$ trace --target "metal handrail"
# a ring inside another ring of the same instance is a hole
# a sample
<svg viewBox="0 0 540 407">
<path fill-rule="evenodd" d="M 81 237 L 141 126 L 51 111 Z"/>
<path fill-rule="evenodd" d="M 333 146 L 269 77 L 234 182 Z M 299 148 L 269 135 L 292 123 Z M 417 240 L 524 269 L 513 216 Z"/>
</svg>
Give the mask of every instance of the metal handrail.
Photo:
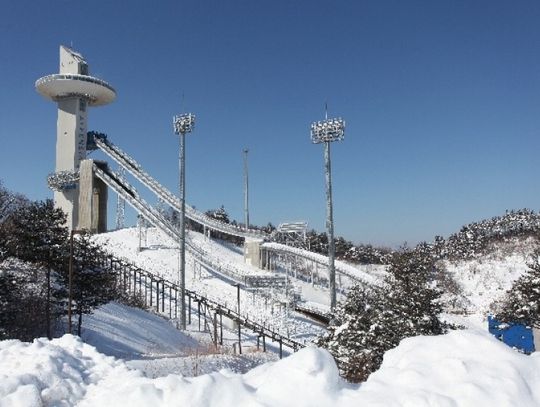
<svg viewBox="0 0 540 407">
<path fill-rule="evenodd" d="M 105 87 L 114 92 L 116 92 L 114 88 L 110 84 L 103 80 L 98 78 L 86 75 L 78 74 L 51 74 L 38 79 L 35 84 L 37 86 L 44 83 L 59 79 L 62 80 L 70 80 L 70 79 L 83 81 L 100 85 Z"/>
</svg>

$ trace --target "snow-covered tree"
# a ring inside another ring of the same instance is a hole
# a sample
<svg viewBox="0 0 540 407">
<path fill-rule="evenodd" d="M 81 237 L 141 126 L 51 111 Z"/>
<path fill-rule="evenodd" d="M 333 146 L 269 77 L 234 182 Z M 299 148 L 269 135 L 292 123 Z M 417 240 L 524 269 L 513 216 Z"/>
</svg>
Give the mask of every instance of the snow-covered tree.
<svg viewBox="0 0 540 407">
<path fill-rule="evenodd" d="M 385 303 L 385 290 L 375 289 L 359 285 L 352 288 L 349 292 L 346 299 L 337 306 L 326 335 L 319 339 L 317 344 L 327 349 L 335 358 L 344 377 L 350 381 L 357 382 L 366 380 L 370 373 L 378 369 L 385 351 L 393 347 L 396 341 L 396 333 L 387 324 L 385 318 L 389 317 Z"/>
<path fill-rule="evenodd" d="M 206 214 L 214 219 L 224 223 L 230 223 L 229 215 L 228 214 L 223 205 L 220 208 L 212 210 L 207 211 Z"/>
<path fill-rule="evenodd" d="M 48 321 L 46 317 L 48 308 L 47 303 L 47 284 L 44 271 L 34 264 L 23 262 L 17 259 L 11 258 L 0 262 L 0 339 L 18 339 L 30 342 L 35 337 L 47 335 L 48 331 Z M 57 308 L 53 306 L 52 315 L 56 315 Z"/>
<path fill-rule="evenodd" d="M 17 206 L 9 215 L 2 224 L 0 228 L 0 241 L 3 248 L 3 259 L 10 257 L 19 259 L 32 265 L 36 274 L 32 280 L 45 283 L 44 290 L 33 290 L 20 295 L 25 299 L 24 306 L 33 308 L 32 314 L 35 318 L 38 314 L 43 322 L 38 327 L 45 327 L 41 334 L 51 337 L 51 323 L 61 314 L 57 302 L 61 300 L 57 295 L 57 290 L 52 290 L 51 273 L 61 270 L 65 265 L 65 253 L 67 234 L 67 229 L 64 225 L 65 221 L 65 215 L 60 209 L 55 209 L 52 200 L 46 201 L 30 202 Z M 16 280 L 29 281 L 28 273 L 19 272 L 20 276 L 10 271 L 9 275 Z M 32 304 L 32 299 L 44 305 L 36 308 Z"/>
<path fill-rule="evenodd" d="M 7 227 L 7 220 L 14 211 L 28 203 L 28 200 L 22 195 L 11 192 L 4 187 L 0 179 L 0 261 L 5 259 L 9 256 L 7 246 L 6 248 L 7 238 L 10 234 Z"/>
<path fill-rule="evenodd" d="M 537 249 L 533 255 L 533 259 L 529 266 L 529 270 L 514 282 L 513 286 L 506 294 L 497 314 L 497 319 L 506 322 L 515 322 L 540 328 L 540 249 Z"/>
<path fill-rule="evenodd" d="M 27 198 L 20 194 L 14 193 L 5 188 L 1 180 L 0 181 L 0 225 L 8 218 L 8 216 L 12 213 L 18 208 L 28 202 Z"/>
<path fill-rule="evenodd" d="M 74 264 L 72 290 L 73 290 L 74 312 L 78 316 L 77 331 L 79 336 L 81 333 L 83 315 L 91 313 L 94 309 L 117 298 L 121 295 L 116 288 L 116 275 L 114 271 L 101 268 L 96 260 L 105 254 L 100 247 L 91 241 L 89 235 L 81 235 L 76 240 L 74 246 Z M 65 284 L 67 285 L 68 274 L 64 274 Z"/>
<path fill-rule="evenodd" d="M 421 244 L 414 250 L 403 250 L 394 254 L 388 271 L 388 276 L 381 287 L 356 286 L 350 290 L 345 301 L 339 304 L 334 314 L 327 334 L 319 340 L 318 344 L 326 348 L 334 355 L 345 377 L 352 381 L 363 381 L 381 365 L 384 352 L 398 345 L 403 338 L 419 335 L 436 335 L 445 332 L 446 327 L 438 318 L 442 308 L 439 302 L 440 293 L 435 286 L 433 279 L 434 260 L 429 245 Z"/>
<path fill-rule="evenodd" d="M 435 276 L 435 265 L 430 246 L 422 243 L 413 250 L 406 250 L 395 254 L 388 270 L 388 277 L 386 281 L 388 286 L 388 292 L 387 303 L 396 317 L 397 328 L 400 333 L 401 338 L 419 335 L 435 335 L 443 333 L 445 329 L 438 316 L 442 311 L 442 306 L 439 300 L 442 292 L 436 287 Z"/>
<path fill-rule="evenodd" d="M 61 209 L 55 208 L 52 200 L 32 202 L 21 206 L 13 212 L 5 222 L 4 231 L 7 235 L 5 243 L 8 251 L 7 255 L 26 261 L 57 269 L 63 267 L 68 233 L 65 223 L 66 216 Z"/>
<path fill-rule="evenodd" d="M 540 237 L 540 214 L 528 209 L 514 210 L 508 211 L 503 215 L 480 221 L 471 223 L 462 227 L 460 231 L 449 236 L 446 241 L 439 237 L 437 243 L 441 256 L 448 259 L 453 260 L 471 259 L 483 254 L 489 249 L 491 243 L 501 241 L 513 237 L 523 237 L 532 236 L 538 238 Z"/>
</svg>

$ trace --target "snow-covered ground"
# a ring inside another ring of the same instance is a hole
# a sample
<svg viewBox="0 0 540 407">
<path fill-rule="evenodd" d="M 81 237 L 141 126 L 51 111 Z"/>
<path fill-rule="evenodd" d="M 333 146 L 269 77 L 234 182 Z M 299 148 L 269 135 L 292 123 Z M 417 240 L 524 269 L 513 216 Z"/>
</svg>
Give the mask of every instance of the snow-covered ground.
<svg viewBox="0 0 540 407">
<path fill-rule="evenodd" d="M 137 229 L 132 228 L 95 236 L 96 241 L 105 245 L 109 252 L 155 274 L 174 282 L 178 280 L 178 249 L 175 243 L 155 228 L 148 228 L 145 248 L 139 252 L 139 235 Z M 322 333 L 324 329 L 317 323 L 311 322 L 304 317 L 293 312 L 286 306 L 282 293 L 265 290 L 240 290 L 241 313 L 248 318 L 284 335 L 302 342 L 308 342 Z M 237 299 L 237 288 L 227 280 L 219 278 L 196 265 L 190 255 L 186 252 L 186 287 L 229 308 L 236 309 Z M 188 235 L 190 239 L 205 251 L 211 252 L 225 263 L 233 263 L 247 274 L 258 274 L 266 272 L 245 263 L 242 250 L 229 244 L 206 238 L 202 234 L 190 231 Z M 328 312 L 328 290 L 297 280 L 291 290 L 300 291 L 304 299 L 323 312 Z"/>
<path fill-rule="evenodd" d="M 0 406 L 153 406 L 230 407 L 247 406 L 341 407 L 372 406 L 536 406 L 540 405 L 540 353 L 526 356 L 514 351 L 484 332 L 469 331 L 455 331 L 439 337 L 417 337 L 404 340 L 399 346 L 386 354 L 381 368 L 362 385 L 351 385 L 340 379 L 332 357 L 324 350 L 308 347 L 280 361 L 267 363 L 244 374 L 238 374 L 226 369 L 196 377 L 187 377 L 175 374 L 154 378 L 145 377 L 141 371 L 130 368 L 124 361 L 104 355 L 78 338 L 69 335 L 50 341 L 41 338 L 31 343 L 23 343 L 15 340 L 0 342 Z"/>
<path fill-rule="evenodd" d="M 100 307 L 92 314 L 83 318 L 83 328 L 81 337 L 84 342 L 93 346 L 102 353 L 124 359 L 129 367 L 140 370 L 148 377 L 157 377 L 173 373 L 188 376 L 195 376 L 227 368 L 240 373 L 266 362 L 278 359 L 278 354 L 270 352 L 257 352 L 255 347 L 244 343 L 244 351 L 242 355 L 234 354 L 232 347 L 226 345 L 234 336 L 231 332 L 225 333 L 226 346 L 215 349 L 208 332 L 199 332 L 194 324 L 183 332 L 177 329 L 172 322 L 160 316 L 118 303 L 114 302 Z"/>
<path fill-rule="evenodd" d="M 467 313 L 486 318 L 494 301 L 501 299 L 507 290 L 511 288 L 513 282 L 528 269 L 527 264 L 531 262 L 531 256 L 535 247 L 535 240 L 530 238 L 525 240 L 515 239 L 494 245 L 490 254 L 471 260 L 452 262 L 445 261 L 443 265 L 459 286 L 461 291 L 457 298 L 463 308 Z"/>
<path fill-rule="evenodd" d="M 207 332 L 199 332 L 194 320 L 185 332 L 177 331 L 173 322 L 154 314 L 116 303 L 107 304 L 84 318 L 82 339 L 67 335 L 51 341 L 39 339 L 27 344 L 15 340 L 0 342 L 0 406 L 177 406 L 352 406 L 539 406 L 540 399 L 540 351 L 525 357 L 490 336 L 485 323 L 485 315 L 492 301 L 500 297 L 526 268 L 534 244 L 526 241 L 502 244 L 490 255 L 471 261 L 445 264 L 446 269 L 456 280 L 462 291 L 462 302 L 468 315 L 447 315 L 447 319 L 470 328 L 435 337 L 419 337 L 406 339 L 396 348 L 386 353 L 382 367 L 361 385 L 351 385 L 341 379 L 331 356 L 324 350 L 308 347 L 282 360 L 274 353 L 256 351 L 254 339 L 244 332 L 244 353 L 234 355 L 231 344 L 236 340 L 234 331 L 224 332 L 225 347 L 216 353 Z M 98 241 L 106 244 L 109 251 L 169 280 L 177 279 L 178 251 L 174 243 L 154 229 L 148 229 L 146 248 L 138 252 L 139 237 L 135 229 L 127 229 L 95 237 Z M 247 291 L 241 291 L 242 311 L 251 318 L 298 339 L 312 339 L 322 332 L 323 328 L 284 308 L 276 293 L 265 294 Z M 195 267 L 187 256 L 187 287 L 233 308 L 236 303 L 236 288 L 228 282 Z M 225 243 L 206 239 L 200 234 L 190 233 L 190 238 L 222 259 L 240 266 L 246 274 L 261 272 L 243 263 L 242 251 Z M 327 291 L 306 282 L 295 282 L 308 307 L 324 312 L 327 308 Z M 380 275 L 385 269 L 378 267 L 369 270 Z"/>
</svg>

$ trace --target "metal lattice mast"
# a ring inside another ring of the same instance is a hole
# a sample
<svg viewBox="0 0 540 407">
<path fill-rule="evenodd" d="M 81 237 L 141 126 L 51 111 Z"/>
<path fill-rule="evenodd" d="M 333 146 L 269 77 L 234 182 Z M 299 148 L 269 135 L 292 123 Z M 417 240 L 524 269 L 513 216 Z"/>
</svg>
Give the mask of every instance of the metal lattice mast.
<svg viewBox="0 0 540 407">
<path fill-rule="evenodd" d="M 249 150 L 247 148 L 243 150 L 244 156 L 244 212 L 245 231 L 249 230 L 249 194 L 248 171 L 248 154 Z"/>
<path fill-rule="evenodd" d="M 116 217 L 116 228 L 117 230 L 121 229 L 125 227 L 125 200 L 119 195 L 117 196 Z M 123 167 L 119 167 L 116 174 L 122 184 L 125 180 L 125 170 Z"/>
<path fill-rule="evenodd" d="M 179 274 L 178 278 L 181 291 L 181 308 L 180 315 L 181 329 L 186 330 L 186 324 L 185 275 L 185 137 L 186 133 L 192 132 L 195 124 L 195 116 L 190 113 L 174 116 L 173 120 L 173 125 L 175 134 L 179 135 L 180 142 L 179 155 L 179 170 L 180 174 L 179 185 L 180 201 L 181 207 L 179 223 L 180 231 L 180 249 L 179 270 Z"/>
<path fill-rule="evenodd" d="M 327 218 L 326 223 L 328 239 L 328 270 L 330 290 L 330 306 L 333 310 L 336 305 L 335 255 L 334 227 L 333 220 L 333 210 L 332 193 L 331 170 L 330 143 L 344 139 L 345 122 L 340 118 L 328 119 L 326 112 L 325 121 L 312 123 L 311 128 L 311 139 L 314 144 L 324 143 L 325 174 L 326 186 L 326 212 Z"/>
</svg>

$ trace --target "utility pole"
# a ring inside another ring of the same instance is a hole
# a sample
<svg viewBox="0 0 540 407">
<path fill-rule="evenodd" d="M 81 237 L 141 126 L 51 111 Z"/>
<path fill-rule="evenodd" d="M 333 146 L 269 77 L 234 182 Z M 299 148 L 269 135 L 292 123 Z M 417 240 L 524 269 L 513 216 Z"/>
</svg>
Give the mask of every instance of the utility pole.
<svg viewBox="0 0 540 407">
<path fill-rule="evenodd" d="M 247 231 L 249 228 L 249 204 L 248 206 L 249 198 L 249 194 L 248 171 L 248 153 L 249 151 L 246 147 L 243 151 L 244 155 L 244 214 L 245 230 Z"/>
<path fill-rule="evenodd" d="M 173 117 L 173 125 L 175 134 L 180 135 L 179 162 L 179 188 L 181 208 L 179 221 L 180 227 L 180 254 L 178 279 L 181 292 L 181 304 L 180 321 L 182 330 L 186 330 L 186 313 L 185 278 L 185 137 L 186 133 L 192 132 L 195 124 L 195 115 L 188 113 Z"/>
<path fill-rule="evenodd" d="M 50 315 L 51 307 L 51 272 L 52 252 L 52 248 L 49 248 L 48 259 L 46 278 L 47 282 L 47 300 L 46 313 L 47 333 L 47 337 L 50 341 L 52 339 L 51 326 L 51 319 Z"/>
</svg>

